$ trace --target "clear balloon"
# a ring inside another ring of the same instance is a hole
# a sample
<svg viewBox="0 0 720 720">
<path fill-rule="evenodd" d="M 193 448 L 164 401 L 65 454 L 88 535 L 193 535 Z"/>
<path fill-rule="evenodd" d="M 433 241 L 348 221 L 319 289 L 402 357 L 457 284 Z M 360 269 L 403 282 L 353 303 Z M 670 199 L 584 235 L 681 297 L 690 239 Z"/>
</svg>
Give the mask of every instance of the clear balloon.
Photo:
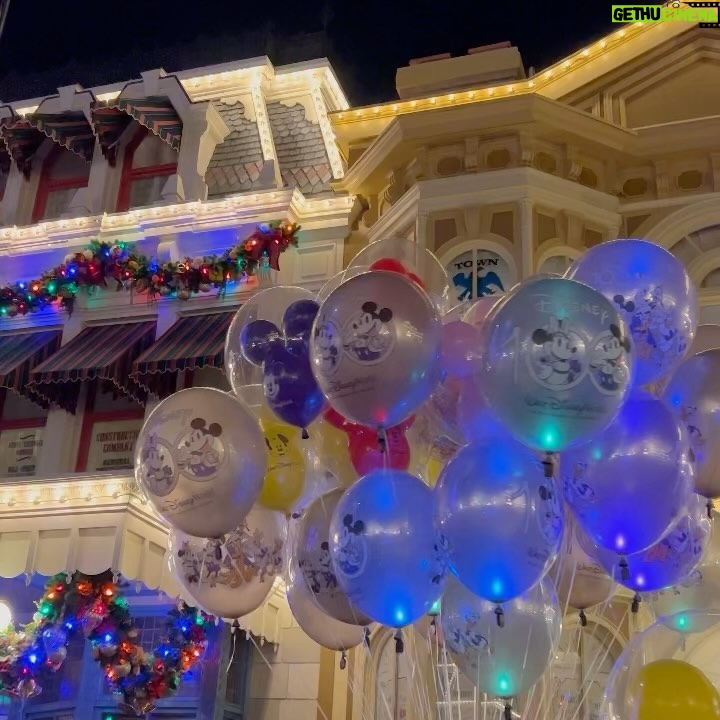
<svg viewBox="0 0 720 720">
<path fill-rule="evenodd" d="M 667 386 L 663 396 L 686 431 L 690 444 L 691 456 L 695 469 L 695 490 L 706 498 L 720 497 L 720 349 L 704 352 L 688 359 L 679 367 Z"/>
<path fill-rule="evenodd" d="M 686 357 L 691 357 L 705 351 L 709 350 L 720 349 L 720 325 L 713 325 L 706 324 L 697 326 L 696 334 L 689 351 Z"/>
<path fill-rule="evenodd" d="M 605 696 L 599 716 L 601 720 L 679 720 L 683 718 L 703 720 L 716 720 L 720 715 L 720 699 L 715 688 L 707 682 L 707 677 L 716 678 L 717 657 L 713 643 L 704 642 L 705 648 L 695 642 L 688 642 L 688 637 L 673 618 L 663 618 L 632 638 L 619 657 L 607 682 Z M 707 635 L 700 636 L 707 641 L 712 641 L 720 623 L 720 610 L 687 613 L 689 625 L 705 625 Z M 664 668 L 660 673 L 657 668 Z"/>
<path fill-rule="evenodd" d="M 298 523 L 295 541 L 295 558 L 300 577 L 306 582 L 315 600 L 323 611 L 331 617 L 342 622 L 354 625 L 368 625 L 371 621 L 356 608 L 352 604 L 340 587 L 332 562 L 330 548 L 330 527 L 333 514 L 345 490 L 338 489 L 315 499 L 306 509 Z"/>
<path fill-rule="evenodd" d="M 320 460 L 327 470 L 336 477 L 340 486 L 347 487 L 356 481 L 358 476 L 350 460 L 349 451 L 349 435 L 325 418 L 328 412 L 335 412 L 328 409 L 312 426 L 310 439 Z"/>
<path fill-rule="evenodd" d="M 615 552 L 596 547 L 586 547 L 587 551 L 598 560 L 607 573 L 623 586 L 637 593 L 652 592 L 668 588 L 683 580 L 695 571 L 709 545 L 712 527 L 707 515 L 705 503 L 696 495 L 692 500 L 687 510 L 663 537 L 650 548 L 639 553 L 627 555 L 621 564 Z"/>
<path fill-rule="evenodd" d="M 268 451 L 259 422 L 245 403 L 228 393 L 209 388 L 190 388 L 178 392 L 160 402 L 145 421 L 137 439 L 135 454 L 135 476 L 155 510 L 171 526 L 190 535 L 217 538 L 234 529 L 250 511 L 259 496 L 268 467 Z"/>
<path fill-rule="evenodd" d="M 449 310 L 453 304 L 453 296 L 450 279 L 446 270 L 434 254 L 414 241 L 399 236 L 395 236 L 373 242 L 364 247 L 349 263 L 345 272 L 345 279 L 352 277 L 358 273 L 369 269 L 379 261 L 394 261 L 400 266 L 390 271 L 407 273 L 416 277 L 441 312 Z M 375 269 L 382 269 L 382 265 Z"/>
<path fill-rule="evenodd" d="M 504 623 L 498 622 L 496 605 L 477 597 L 455 580 L 450 582 L 442 600 L 441 626 L 445 644 L 454 662 L 465 676 L 482 692 L 494 697 L 509 698 L 525 693 L 540 679 L 552 658 L 560 636 L 562 616 L 552 583 L 546 579 L 503 607 Z"/>
<path fill-rule="evenodd" d="M 402 471 L 378 470 L 362 478 L 347 491 L 338 504 L 331 523 L 331 552 L 337 579 L 352 604 L 373 620 L 392 627 L 404 627 L 428 613 L 443 591 L 446 572 L 446 557 L 444 541 L 434 529 L 432 491 L 418 478 Z"/>
<path fill-rule="evenodd" d="M 367 427 L 387 429 L 404 421 L 430 396 L 440 377 L 440 321 L 437 312 L 428 297 L 418 286 L 396 272 L 372 271 L 351 278 L 334 291 L 324 302 L 315 323 L 311 345 L 311 357 L 316 378 L 329 403 L 347 419 Z"/>
<path fill-rule="evenodd" d="M 464 312 L 462 316 L 462 320 L 480 329 L 484 328 L 486 322 L 500 302 L 508 296 L 487 296 L 476 299 L 468 306 L 463 306 Z"/>
<path fill-rule="evenodd" d="M 583 549 L 578 537 L 578 529 L 570 513 L 566 513 L 566 525 L 562 547 L 555 564 L 548 574 L 555 583 L 561 608 L 569 607 L 580 611 L 584 611 L 609 599 L 613 593 L 614 581 L 596 560 Z"/>
<path fill-rule="evenodd" d="M 286 594 L 290 609 L 296 621 L 304 633 L 319 645 L 334 651 L 347 651 L 363 643 L 366 636 L 366 629 L 358 625 L 343 623 L 327 615 L 315 601 L 312 594 L 303 579 L 299 577 L 295 561 L 291 560 L 289 573 L 290 581 L 287 585 Z"/>
<path fill-rule="evenodd" d="M 471 381 L 461 382 L 457 406 L 457 424 L 461 428 L 467 442 L 483 441 L 496 437 L 503 437 L 507 435 L 507 431 L 500 423 L 488 405 L 483 394 L 475 383 Z"/>
<path fill-rule="evenodd" d="M 529 449 L 507 437 L 467 445 L 458 452 L 443 470 L 435 490 L 436 522 L 447 542 L 450 565 L 461 582 L 480 597 L 498 603 L 504 603 L 524 593 L 544 576 L 555 561 L 562 538 L 564 522 L 561 494 L 552 477 L 546 477 L 545 467 Z"/>
<path fill-rule="evenodd" d="M 655 544 L 679 518 L 686 508 L 692 492 L 693 474 L 682 432 L 670 410 L 663 402 L 646 393 L 635 393 L 625 404 L 615 422 L 585 445 L 570 450 L 561 455 L 560 470 L 565 498 L 584 532 L 598 545 L 622 555 L 640 552 Z"/>
<path fill-rule="evenodd" d="M 315 300 L 315 296 L 311 291 L 298 287 L 277 286 L 268 288 L 257 293 L 241 306 L 230 325 L 226 338 L 224 355 L 226 372 L 235 395 L 239 395 L 239 387 L 262 383 L 262 364 L 268 345 L 272 345 L 272 333 L 268 332 L 270 325 L 277 329 L 278 336 L 283 326 L 283 317 L 288 307 L 298 300 Z M 257 321 L 263 322 L 246 331 L 247 326 Z M 248 358 L 243 353 L 243 334 L 245 330 L 245 347 Z M 252 336 L 253 342 L 249 343 Z"/>
<path fill-rule="evenodd" d="M 171 533 L 168 558 L 170 569 L 190 598 L 200 607 L 210 614 L 227 619 L 238 619 L 259 608 L 272 589 L 275 578 L 283 572 L 285 564 L 286 522 L 280 514 L 256 507 L 249 514 L 242 525 L 218 540 L 191 537 L 177 531 Z"/>
<path fill-rule="evenodd" d="M 488 320 L 486 353 L 477 379 L 489 405 L 505 426 L 523 443 L 537 450 L 556 452 L 588 439 L 608 425 L 617 413 L 630 387 L 632 354 L 624 325 L 616 308 L 598 292 L 580 283 L 560 278 L 541 278 L 528 281 L 514 290 L 496 309 Z"/>
<path fill-rule="evenodd" d="M 599 244 L 584 252 L 568 270 L 566 277 L 587 284 L 602 293 L 621 313 L 632 336 L 635 360 L 635 383 L 639 387 L 649 384 L 673 372 L 687 353 L 695 335 L 698 313 L 696 292 L 682 262 L 666 249 L 649 241 L 633 239 L 623 239 Z"/>
<path fill-rule="evenodd" d="M 462 379 L 471 378 L 479 357 L 481 338 L 480 332 L 474 325 L 461 321 L 453 321 L 442 326 L 441 346 L 442 366 L 444 371 L 448 377 Z"/>
</svg>

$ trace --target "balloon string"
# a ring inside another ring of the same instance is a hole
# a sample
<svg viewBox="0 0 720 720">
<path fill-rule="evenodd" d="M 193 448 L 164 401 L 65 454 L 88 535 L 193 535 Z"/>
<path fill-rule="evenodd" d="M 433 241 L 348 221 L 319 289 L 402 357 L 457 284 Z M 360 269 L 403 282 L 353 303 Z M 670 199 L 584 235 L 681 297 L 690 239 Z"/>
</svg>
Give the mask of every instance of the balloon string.
<svg viewBox="0 0 720 720">
<path fill-rule="evenodd" d="M 228 675 L 235 657 L 237 646 L 237 637 L 240 630 L 240 626 L 237 619 L 233 621 L 231 628 L 231 639 L 232 645 L 231 652 L 226 669 L 225 674 Z"/>
</svg>

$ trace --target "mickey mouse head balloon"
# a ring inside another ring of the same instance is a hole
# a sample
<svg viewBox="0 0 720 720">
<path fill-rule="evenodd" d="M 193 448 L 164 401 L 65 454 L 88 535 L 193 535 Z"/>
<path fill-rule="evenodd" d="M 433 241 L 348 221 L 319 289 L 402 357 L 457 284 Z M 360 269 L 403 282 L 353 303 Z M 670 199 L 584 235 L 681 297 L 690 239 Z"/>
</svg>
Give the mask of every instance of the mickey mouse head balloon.
<svg viewBox="0 0 720 720">
<path fill-rule="evenodd" d="M 440 377 L 440 321 L 436 308 L 426 293 L 413 281 L 398 272 L 372 271 L 354 276 L 332 291 L 323 303 L 314 324 L 310 345 L 310 357 L 317 382 L 332 406 L 344 417 L 356 423 L 375 429 L 387 429 L 404 421 L 430 396 Z"/>
</svg>

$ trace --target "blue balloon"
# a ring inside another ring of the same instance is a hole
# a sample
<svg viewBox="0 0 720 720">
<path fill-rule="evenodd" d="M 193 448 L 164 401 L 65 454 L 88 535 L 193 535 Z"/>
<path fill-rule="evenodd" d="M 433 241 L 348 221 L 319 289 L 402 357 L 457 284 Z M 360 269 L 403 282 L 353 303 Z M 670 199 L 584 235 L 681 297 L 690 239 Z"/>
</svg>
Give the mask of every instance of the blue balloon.
<svg viewBox="0 0 720 720">
<path fill-rule="evenodd" d="M 320 308 L 319 304 L 312 300 L 303 299 L 293 302 L 286 310 L 282 322 L 284 334 L 286 338 L 302 338 L 309 341 L 314 321 Z"/>
<path fill-rule="evenodd" d="M 634 239 L 624 239 L 599 244 L 585 252 L 568 270 L 566 277 L 587 284 L 602 293 L 621 313 L 631 333 L 635 359 L 635 384 L 639 387 L 652 383 L 670 374 L 680 363 L 688 351 L 696 332 L 698 309 L 695 289 L 682 262 L 666 249 L 652 242 Z"/>
<path fill-rule="evenodd" d="M 617 554 L 593 544 L 591 540 L 580 532 L 579 539 L 586 552 L 597 560 L 605 570 L 616 582 L 637 593 L 654 592 L 668 588 L 685 580 L 699 565 L 711 539 L 712 524 L 707 515 L 706 501 L 695 494 L 687 510 L 658 543 L 639 553 L 628 555 L 621 565 Z"/>
<path fill-rule="evenodd" d="M 242 330 L 240 340 L 240 347 L 243 357 L 254 366 L 262 367 L 267 355 L 271 348 L 283 345 L 283 339 L 278 328 L 271 322 L 264 320 L 255 320 L 248 323 Z"/>
<path fill-rule="evenodd" d="M 502 603 L 518 597 L 539 581 L 551 567 L 559 550 L 564 527 L 564 519 L 561 495 L 554 479 L 546 477 L 545 467 L 531 451 L 516 441 L 507 437 L 472 443 L 461 449 L 445 467 L 439 478 L 435 491 L 436 522 L 447 541 L 450 567 L 465 586 L 478 596 L 496 603 Z"/>
<path fill-rule="evenodd" d="M 411 624 L 430 612 L 442 594 L 446 577 L 446 556 L 444 540 L 434 528 L 432 491 L 416 476 L 399 470 L 381 469 L 362 477 L 346 492 L 337 505 L 330 527 L 331 554 L 338 582 L 352 604 L 370 618 L 385 625 L 398 628 Z"/>
<path fill-rule="evenodd" d="M 290 424 L 305 429 L 322 411 L 325 405 L 325 398 L 318 385 L 313 374 L 308 354 L 294 354 L 282 344 L 275 344 L 268 350 L 263 367 L 263 381 L 264 395 L 271 409 L 277 417 Z"/>
<path fill-rule="evenodd" d="M 643 551 L 659 541 L 685 510 L 693 487 L 693 469 L 688 456 L 688 447 L 677 421 L 668 407 L 661 401 L 646 393 L 637 393 L 630 397 L 613 423 L 591 442 L 562 454 L 560 464 L 564 495 L 583 531 L 597 544 L 620 555 L 625 555 Z"/>
</svg>

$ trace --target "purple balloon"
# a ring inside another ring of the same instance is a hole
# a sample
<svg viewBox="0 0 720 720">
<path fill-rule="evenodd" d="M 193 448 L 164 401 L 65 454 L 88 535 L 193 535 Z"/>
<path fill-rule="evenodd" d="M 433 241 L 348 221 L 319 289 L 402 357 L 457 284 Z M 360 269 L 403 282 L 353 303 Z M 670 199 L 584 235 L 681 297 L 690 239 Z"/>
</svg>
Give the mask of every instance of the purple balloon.
<svg viewBox="0 0 720 720">
<path fill-rule="evenodd" d="M 443 325 L 441 337 L 441 353 L 443 369 L 448 376 L 453 378 L 462 379 L 470 377 L 475 369 L 475 363 L 480 351 L 481 338 L 479 330 L 471 324 L 460 321 L 454 321 Z"/>
<path fill-rule="evenodd" d="M 282 338 L 279 330 L 272 322 L 265 320 L 255 320 L 248 323 L 242 330 L 240 340 L 241 351 L 244 358 L 252 364 L 261 368 L 271 348 L 282 344 Z"/>
<path fill-rule="evenodd" d="M 304 429 L 321 413 L 325 404 L 325 399 L 314 377 L 308 355 L 293 353 L 283 345 L 274 345 L 267 354 L 263 367 L 263 384 L 265 397 L 270 407 L 277 417 L 290 424 Z"/>
<path fill-rule="evenodd" d="M 312 300 L 302 299 L 292 303 L 286 310 L 282 320 L 283 330 L 286 338 L 301 338 L 309 340 L 313 324 L 320 307 L 318 303 Z"/>
</svg>

